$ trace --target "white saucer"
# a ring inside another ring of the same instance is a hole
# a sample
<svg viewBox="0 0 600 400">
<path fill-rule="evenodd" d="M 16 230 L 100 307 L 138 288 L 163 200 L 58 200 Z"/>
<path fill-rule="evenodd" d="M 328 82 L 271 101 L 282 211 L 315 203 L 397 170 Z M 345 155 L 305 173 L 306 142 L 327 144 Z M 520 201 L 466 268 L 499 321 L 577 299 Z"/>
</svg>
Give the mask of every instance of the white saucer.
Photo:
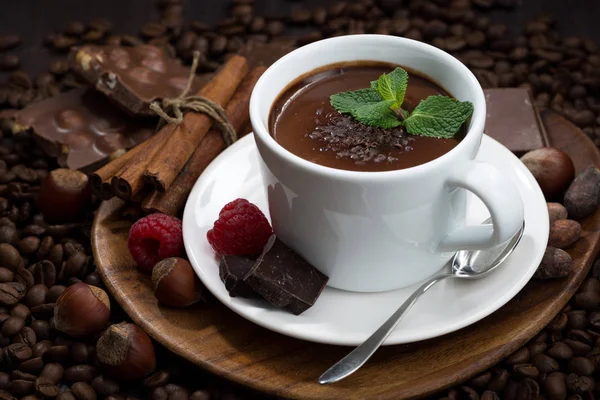
<svg viewBox="0 0 600 400">
<path fill-rule="evenodd" d="M 359 345 L 381 325 L 418 286 L 380 293 L 358 293 L 326 288 L 314 306 L 299 316 L 272 307 L 265 301 L 230 297 L 219 277 L 218 260 L 206 239 L 206 233 L 212 226 L 223 206 L 236 198 L 245 198 L 254 203 L 269 217 L 265 189 L 258 165 L 259 157 L 252 133 L 231 146 L 212 162 L 197 181 L 186 204 L 183 220 L 183 233 L 186 250 L 192 265 L 203 283 L 222 303 L 243 317 L 268 329 L 297 338 L 321 343 L 341 345 Z M 446 280 L 436 285 L 421 298 L 383 344 L 389 345 L 420 341 L 449 333 L 467 326 L 487 316 L 504 305 L 522 289 L 532 276 L 540 262 L 546 247 L 549 230 L 549 223 L 545 199 L 537 183 L 523 164 L 506 148 L 488 136 L 484 136 L 478 159 L 493 164 L 513 179 L 523 199 L 526 223 L 524 235 L 518 247 L 505 263 L 488 277 L 475 281 Z M 469 196 L 468 224 L 480 223 L 489 216 L 487 210 L 476 196 Z"/>
</svg>

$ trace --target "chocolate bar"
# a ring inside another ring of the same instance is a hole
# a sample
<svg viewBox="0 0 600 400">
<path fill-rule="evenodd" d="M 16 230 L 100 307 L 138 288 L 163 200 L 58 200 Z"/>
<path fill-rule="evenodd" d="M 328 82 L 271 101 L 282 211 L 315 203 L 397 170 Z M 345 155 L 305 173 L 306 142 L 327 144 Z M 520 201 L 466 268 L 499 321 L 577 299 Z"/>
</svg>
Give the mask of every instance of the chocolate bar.
<svg viewBox="0 0 600 400">
<path fill-rule="evenodd" d="M 503 88 L 499 89 L 484 89 L 487 105 L 487 115 L 485 127 L 485 133 L 501 143 L 518 156 L 522 155 L 528 151 L 548 146 L 549 140 L 530 92 L 524 88 Z"/>
<path fill-rule="evenodd" d="M 313 306 L 328 281 L 328 277 L 323 274 L 307 262 L 272 234 L 263 252 L 252 268 L 247 274 L 244 280 L 254 291 L 271 303 L 275 307 L 288 309 L 297 316 Z"/>
<path fill-rule="evenodd" d="M 182 65 L 174 58 L 170 57 L 159 47 L 144 44 L 132 47 L 86 45 L 72 50 L 69 56 L 69 63 L 72 70 L 96 89 L 105 95 L 124 110 L 136 116 L 149 116 L 154 115 L 149 106 L 153 101 L 168 98 L 176 98 L 182 93 L 188 81 L 190 70 Z M 190 94 L 194 94 L 203 84 L 207 83 L 210 77 L 205 75 L 196 77 Z"/>
<path fill-rule="evenodd" d="M 269 67 L 275 62 L 296 48 L 294 39 L 287 39 L 281 38 L 279 39 L 275 39 L 268 43 L 265 43 L 253 40 L 250 41 L 240 49 L 239 54 L 247 58 L 250 68 L 261 66 Z"/>
<path fill-rule="evenodd" d="M 81 169 L 87 172 L 97 168 L 103 160 L 119 151 L 128 149 L 152 136 L 155 130 L 156 123 L 132 120 L 129 116 L 113 106 L 104 96 L 90 89 L 78 88 L 33 104 L 17 112 L 14 117 L 13 130 L 15 132 L 32 129 L 34 137 L 48 155 L 56 157 L 60 166 L 75 169 Z"/>
</svg>

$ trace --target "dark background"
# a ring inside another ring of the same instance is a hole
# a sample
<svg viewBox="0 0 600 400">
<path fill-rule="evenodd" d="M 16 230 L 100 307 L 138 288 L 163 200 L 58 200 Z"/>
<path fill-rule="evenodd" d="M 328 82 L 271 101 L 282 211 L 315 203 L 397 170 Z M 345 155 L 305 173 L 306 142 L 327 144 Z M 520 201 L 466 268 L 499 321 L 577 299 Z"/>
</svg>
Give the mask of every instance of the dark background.
<svg viewBox="0 0 600 400">
<path fill-rule="evenodd" d="M 79 20 L 84 22 L 96 17 L 105 17 L 114 24 L 114 31 L 120 33 L 137 33 L 144 22 L 158 18 L 154 0 L 0 0 L 0 34 L 16 33 L 24 37 L 24 43 L 14 53 L 21 56 L 24 69 L 31 73 L 38 73 L 44 71 L 52 53 L 42 46 L 43 37 L 51 32 L 63 30 L 70 21 Z M 494 11 L 489 13 L 490 19 L 507 24 L 512 31 L 517 34 L 526 21 L 541 14 L 547 14 L 555 17 L 561 30 L 570 35 L 591 37 L 600 45 L 600 0 L 522 0 L 523 4 L 513 11 Z M 227 0 L 185 0 L 186 20 L 199 20 L 210 24 L 225 16 L 227 8 L 231 2 Z M 336 0 L 311 0 L 301 1 L 279 0 L 255 0 L 255 8 L 257 15 L 270 16 L 285 16 L 292 10 L 298 8 L 313 8 L 333 4 Z"/>
</svg>

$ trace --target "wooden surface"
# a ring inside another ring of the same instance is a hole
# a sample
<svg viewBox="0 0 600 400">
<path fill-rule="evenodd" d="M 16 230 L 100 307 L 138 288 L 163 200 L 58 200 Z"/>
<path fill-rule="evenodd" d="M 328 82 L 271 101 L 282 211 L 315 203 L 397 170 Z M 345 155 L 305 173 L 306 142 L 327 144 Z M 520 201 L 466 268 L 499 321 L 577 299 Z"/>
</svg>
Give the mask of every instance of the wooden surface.
<svg viewBox="0 0 600 400">
<path fill-rule="evenodd" d="M 575 259 L 575 271 L 567 279 L 541 282 L 532 280 L 517 296 L 501 309 L 476 324 L 440 338 L 408 345 L 388 346 L 380 349 L 369 363 L 350 378 L 334 385 L 319 386 L 315 379 L 328 367 L 348 352 L 350 348 L 315 344 L 282 336 L 250 323 L 213 299 L 207 305 L 198 305 L 186 310 L 175 310 L 158 307 L 152 293 L 149 279 L 137 272 L 125 246 L 129 223 L 119 219 L 120 201 L 114 200 L 102 204 L 96 217 L 92 233 L 92 244 L 99 271 L 108 289 L 134 321 L 142 327 L 155 339 L 174 352 L 218 375 L 269 394 L 287 398 L 328 399 L 400 399 L 424 396 L 465 380 L 495 364 L 525 343 L 543 328 L 565 305 L 585 277 L 600 248 L 600 211 L 583 222 L 583 236 L 569 252 Z M 544 118 L 553 145 L 570 152 L 578 171 L 593 162 L 600 167 L 600 155 L 586 135 L 561 117 L 549 112 Z"/>
</svg>

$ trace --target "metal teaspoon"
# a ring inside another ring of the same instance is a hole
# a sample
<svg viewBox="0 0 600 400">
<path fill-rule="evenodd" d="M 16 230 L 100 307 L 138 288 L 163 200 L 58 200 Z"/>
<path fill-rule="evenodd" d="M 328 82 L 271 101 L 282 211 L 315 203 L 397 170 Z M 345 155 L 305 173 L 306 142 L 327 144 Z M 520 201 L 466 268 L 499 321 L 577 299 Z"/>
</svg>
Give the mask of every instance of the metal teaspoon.
<svg viewBox="0 0 600 400">
<path fill-rule="evenodd" d="M 412 307 L 418 298 L 438 282 L 447 278 L 476 279 L 484 276 L 499 266 L 515 249 L 522 237 L 525 225 L 524 220 L 521 229 L 506 243 L 489 249 L 470 251 L 464 250 L 457 252 L 451 262 L 451 269 L 434 276 L 421 285 L 378 330 L 373 333 L 368 339 L 322 374 L 318 380 L 320 384 L 328 384 L 342 380 L 356 371 L 365 364 L 399 323 L 404 316 Z M 489 223 L 492 219 L 487 219 L 483 224 Z"/>
</svg>

